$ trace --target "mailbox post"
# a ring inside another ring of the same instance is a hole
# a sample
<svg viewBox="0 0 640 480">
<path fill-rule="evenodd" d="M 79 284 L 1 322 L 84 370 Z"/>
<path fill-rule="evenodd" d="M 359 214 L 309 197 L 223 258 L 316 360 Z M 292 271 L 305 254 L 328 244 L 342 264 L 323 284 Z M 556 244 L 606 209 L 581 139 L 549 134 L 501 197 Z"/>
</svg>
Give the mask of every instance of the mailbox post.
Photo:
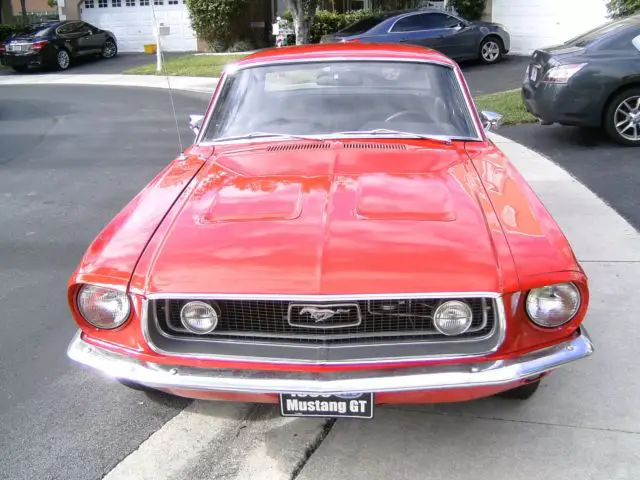
<svg viewBox="0 0 640 480">
<path fill-rule="evenodd" d="M 162 65 L 161 38 L 170 34 L 170 27 L 161 23 L 156 26 L 155 30 L 157 43 L 156 54 L 157 60 L 157 64 L 156 69 L 159 74 L 162 70 Z"/>
</svg>

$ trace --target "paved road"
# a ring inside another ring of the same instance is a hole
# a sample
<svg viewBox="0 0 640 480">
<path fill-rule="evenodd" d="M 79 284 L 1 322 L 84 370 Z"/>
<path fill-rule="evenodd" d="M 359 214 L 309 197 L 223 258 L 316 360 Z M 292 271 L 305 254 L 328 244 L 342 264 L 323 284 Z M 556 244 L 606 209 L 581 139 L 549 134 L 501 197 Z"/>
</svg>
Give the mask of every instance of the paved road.
<svg viewBox="0 0 640 480">
<path fill-rule="evenodd" d="M 501 129 L 498 133 L 529 147 L 554 160 L 608 203 L 640 231 L 640 197 L 638 190 L 640 183 L 640 149 L 636 148 L 620 146 L 609 141 L 601 131 L 558 126 L 541 126 L 537 124 L 531 124 Z"/>
<path fill-rule="evenodd" d="M 74 331 L 65 303 L 65 283 L 85 249 L 102 227 L 177 151 L 176 133 L 166 92 L 141 89 L 72 86 L 40 87 L 0 87 L 0 330 L 0 478 L 15 480 L 22 478 L 98 479 L 189 402 L 180 400 L 152 404 L 143 394 L 109 384 L 68 364 L 64 351 Z M 176 106 L 184 127 L 188 113 L 199 113 L 205 108 L 207 96 L 175 93 Z M 185 139 L 189 138 L 188 128 L 182 128 Z"/>
<path fill-rule="evenodd" d="M 507 56 L 504 61 L 496 65 L 483 65 L 476 62 L 467 62 L 461 65 L 463 71 L 473 95 L 499 92 L 520 87 L 528 58 L 515 56 Z M 87 59 L 80 61 L 67 72 L 72 75 L 97 74 L 119 74 L 128 69 L 138 66 L 155 63 L 155 56 L 142 54 L 121 54 L 111 60 L 95 59 Z M 11 70 L 0 70 L 0 75 L 15 75 Z M 171 58 L 183 54 L 177 53 L 165 53 L 166 58 Z M 46 72 L 38 72 L 46 75 Z"/>
</svg>

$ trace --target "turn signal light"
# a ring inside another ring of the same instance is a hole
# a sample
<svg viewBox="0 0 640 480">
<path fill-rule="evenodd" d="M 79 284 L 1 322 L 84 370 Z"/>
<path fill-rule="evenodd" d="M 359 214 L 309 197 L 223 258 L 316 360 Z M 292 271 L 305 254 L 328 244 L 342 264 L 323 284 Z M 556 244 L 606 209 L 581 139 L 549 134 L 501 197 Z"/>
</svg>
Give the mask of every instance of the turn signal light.
<svg viewBox="0 0 640 480">
<path fill-rule="evenodd" d="M 45 40 L 41 41 L 33 42 L 31 46 L 31 49 L 36 51 L 42 49 L 44 46 L 48 45 L 49 42 Z"/>
</svg>

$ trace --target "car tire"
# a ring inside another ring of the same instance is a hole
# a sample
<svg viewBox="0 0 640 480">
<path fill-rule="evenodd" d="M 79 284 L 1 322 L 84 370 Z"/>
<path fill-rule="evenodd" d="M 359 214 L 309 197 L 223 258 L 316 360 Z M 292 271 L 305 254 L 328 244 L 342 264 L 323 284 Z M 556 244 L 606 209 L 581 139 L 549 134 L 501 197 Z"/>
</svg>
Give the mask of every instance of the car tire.
<svg viewBox="0 0 640 480">
<path fill-rule="evenodd" d="M 526 400 L 532 397 L 536 393 L 540 386 L 540 380 L 528 383 L 516 388 L 499 393 L 497 396 L 502 398 L 522 400 Z"/>
<path fill-rule="evenodd" d="M 110 40 L 107 40 L 103 46 L 102 52 L 101 53 L 101 57 L 107 59 L 115 57 L 117 54 L 117 46 L 115 42 L 113 40 L 109 39 Z"/>
<path fill-rule="evenodd" d="M 12 69 L 17 73 L 25 73 L 28 69 L 28 67 L 24 66 L 13 66 Z"/>
<path fill-rule="evenodd" d="M 640 86 L 630 88 L 619 93 L 611 99 L 605 112 L 604 119 L 604 128 L 609 137 L 616 142 L 623 145 L 640 147 Z"/>
<path fill-rule="evenodd" d="M 66 50 L 62 49 L 57 52 L 56 57 L 55 65 L 58 70 L 65 70 L 69 68 L 71 61 L 70 53 Z"/>
<path fill-rule="evenodd" d="M 479 50 L 479 57 L 481 62 L 485 64 L 493 64 L 499 62 L 502 58 L 504 54 L 504 47 L 502 42 L 497 36 L 491 36 L 486 38 L 481 42 Z"/>
</svg>

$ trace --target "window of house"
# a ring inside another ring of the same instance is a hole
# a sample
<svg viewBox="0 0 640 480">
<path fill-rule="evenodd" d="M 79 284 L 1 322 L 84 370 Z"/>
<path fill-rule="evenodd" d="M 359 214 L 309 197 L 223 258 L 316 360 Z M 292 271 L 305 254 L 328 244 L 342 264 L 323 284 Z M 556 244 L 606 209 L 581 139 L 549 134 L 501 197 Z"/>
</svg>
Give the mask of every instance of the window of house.
<svg viewBox="0 0 640 480">
<path fill-rule="evenodd" d="M 85 0 L 84 3 L 85 8 L 89 9 L 90 8 L 95 8 L 95 5 L 94 0 Z"/>
<path fill-rule="evenodd" d="M 163 0 L 154 0 L 153 2 L 154 6 L 163 5 Z"/>
<path fill-rule="evenodd" d="M 135 7 L 135 0 L 125 0 L 125 6 L 128 7 Z"/>
<path fill-rule="evenodd" d="M 168 4 L 171 5 L 177 5 L 179 4 L 179 0 L 168 0 Z"/>
<path fill-rule="evenodd" d="M 108 0 L 98 0 L 98 8 L 107 8 L 108 6 Z"/>
<path fill-rule="evenodd" d="M 112 2 L 112 7 L 121 7 L 122 5 L 122 0 L 111 0 Z"/>
<path fill-rule="evenodd" d="M 149 0 L 140 0 L 140 6 L 148 6 L 150 5 Z"/>
</svg>

